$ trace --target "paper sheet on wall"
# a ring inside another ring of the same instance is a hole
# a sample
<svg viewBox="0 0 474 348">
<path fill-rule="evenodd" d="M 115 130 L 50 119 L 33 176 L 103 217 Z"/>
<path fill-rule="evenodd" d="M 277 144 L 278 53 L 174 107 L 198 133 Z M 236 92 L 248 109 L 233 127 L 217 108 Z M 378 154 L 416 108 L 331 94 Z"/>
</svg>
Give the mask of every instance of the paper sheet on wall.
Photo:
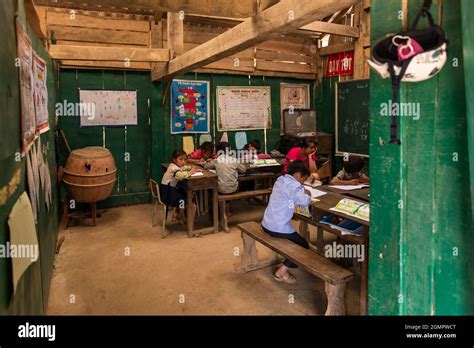
<svg viewBox="0 0 474 348">
<path fill-rule="evenodd" d="M 200 137 L 199 142 L 199 146 L 200 146 L 205 142 L 212 142 L 212 138 L 210 134 L 202 134 Z"/>
<path fill-rule="evenodd" d="M 40 197 L 40 184 L 41 186 L 40 179 L 39 168 L 37 158 L 38 160 L 36 148 L 36 144 L 34 142 L 33 145 L 30 151 L 31 160 L 33 176 L 34 180 L 34 186 L 36 201 L 36 206 L 38 211 L 40 211 L 40 203 L 39 205 Z"/>
<path fill-rule="evenodd" d="M 247 136 L 246 132 L 237 132 L 236 131 L 235 136 L 236 149 L 239 150 L 243 149 L 244 146 L 247 145 Z"/>
<path fill-rule="evenodd" d="M 183 151 L 187 154 L 189 154 L 193 152 L 194 150 L 194 140 L 192 136 L 186 136 L 182 138 L 183 144 Z"/>
<path fill-rule="evenodd" d="M 25 191 L 18 199 L 12 209 L 8 219 L 8 223 L 10 232 L 10 256 L 12 260 L 13 290 L 16 292 L 19 280 L 30 265 L 38 260 L 39 256 L 39 248 L 35 225 L 35 220 L 33 214 L 31 203 Z M 21 255 L 17 253 L 21 250 Z M 14 250 L 17 251 L 14 256 Z"/>
<path fill-rule="evenodd" d="M 47 78 L 47 67 L 45 61 L 34 52 L 33 53 L 33 71 L 34 93 L 34 99 L 36 119 L 36 128 L 41 134 L 49 130 L 48 96 L 47 85 L 46 86 Z"/>
<path fill-rule="evenodd" d="M 271 128 L 271 106 L 270 87 L 266 86 L 254 86 L 250 87 L 236 86 L 217 86 L 216 96 L 217 100 L 217 123 L 218 131 L 224 131 L 250 129 L 260 129 Z"/>
<path fill-rule="evenodd" d="M 28 191 L 32 208 L 34 219 L 36 222 L 37 218 L 37 207 L 36 203 L 37 201 L 36 196 L 35 183 L 33 171 L 31 161 L 31 151 L 29 151 L 26 156 L 27 172 Z"/>
<path fill-rule="evenodd" d="M 23 155 L 28 151 L 36 136 L 36 123 L 34 97 L 34 88 L 32 68 L 32 58 L 33 52 L 30 39 L 27 34 L 19 18 L 17 18 L 16 21 L 17 47 L 17 55 L 19 62 L 20 103 L 21 129 L 21 151 Z"/>
</svg>

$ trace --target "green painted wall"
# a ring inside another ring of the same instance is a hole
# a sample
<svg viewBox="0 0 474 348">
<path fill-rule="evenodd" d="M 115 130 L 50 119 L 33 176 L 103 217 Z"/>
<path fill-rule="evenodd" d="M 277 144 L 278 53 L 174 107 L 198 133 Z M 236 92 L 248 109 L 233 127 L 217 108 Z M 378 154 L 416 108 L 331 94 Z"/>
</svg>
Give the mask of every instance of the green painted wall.
<svg viewBox="0 0 474 348">
<path fill-rule="evenodd" d="M 269 151 L 275 148 L 280 138 L 280 124 L 281 120 L 280 99 L 280 83 L 306 83 L 310 84 L 310 94 L 311 108 L 314 104 L 313 87 L 313 82 L 309 81 L 285 78 L 273 77 L 263 77 L 235 75 L 219 74 L 199 74 L 191 73 L 176 78 L 195 80 L 205 80 L 210 81 L 211 100 L 212 110 L 210 124 L 210 130 L 211 136 L 213 135 L 214 115 L 216 114 L 215 99 L 216 86 L 271 86 L 271 92 L 272 128 L 267 131 L 267 150 Z M 182 148 L 182 135 L 170 135 L 170 108 L 169 91 L 168 95 L 164 106 L 163 106 L 161 97 L 157 95 L 153 102 L 153 122 L 156 126 L 152 126 L 154 135 L 153 140 L 154 156 L 152 172 L 156 174 L 155 178 L 160 179 L 162 174 L 161 169 L 159 165 L 160 161 L 170 161 L 172 153 L 175 148 Z M 256 130 L 254 131 L 246 131 L 248 141 L 255 139 L 259 139 L 263 150 L 264 144 L 264 134 L 263 130 Z M 228 132 L 229 140 L 232 148 L 235 148 L 235 132 Z M 164 94 L 165 84 L 156 83 L 154 89 Z M 217 143 L 223 134 L 216 129 L 215 137 Z M 195 144 L 198 144 L 199 134 L 195 138 Z M 164 129 L 164 133 L 160 133 L 160 129 Z M 156 112 L 158 119 L 154 116 Z M 155 158 L 160 160 L 155 162 Z M 160 153 L 160 148 L 163 149 Z"/>
<path fill-rule="evenodd" d="M 27 31 L 32 41 L 33 48 L 48 63 L 48 80 L 50 123 L 51 130 L 41 135 L 41 141 L 43 145 L 49 145 L 49 150 L 47 156 L 52 179 L 53 204 L 50 212 L 46 211 L 43 194 L 41 192 L 37 229 L 40 251 L 40 259 L 27 270 L 20 282 L 15 295 L 13 295 L 11 264 L 10 259 L 0 258 L 0 315 L 11 314 L 42 314 L 47 300 L 52 272 L 57 235 L 58 217 L 55 176 L 56 170 L 56 158 L 54 142 L 54 105 L 56 101 L 57 93 L 56 85 L 57 73 L 46 51 L 31 29 L 27 26 Z M 5 205 L 0 207 L 0 244 L 5 244 L 9 239 L 8 216 L 14 204 L 20 195 L 27 189 L 26 180 L 26 162 L 24 158 L 19 162 L 15 161 L 15 154 L 20 151 L 20 119 L 18 70 L 15 66 L 16 51 L 15 14 L 17 10 L 21 19 L 25 22 L 23 0 L 6 0 L 0 2 L 0 21 L 3 25 L 2 30 L 2 50 L 0 50 L 0 108 L 1 112 L 0 143 L 0 188 L 7 184 L 16 170 L 21 169 L 22 178 L 19 187 L 7 201 Z"/>
<path fill-rule="evenodd" d="M 72 150 L 88 146 L 103 146 L 105 141 L 105 145 L 113 154 L 117 168 L 117 181 L 111 196 L 106 201 L 99 203 L 99 207 L 148 202 L 150 198 L 148 184 L 150 176 L 151 150 L 151 111 L 149 107 L 153 91 L 149 73 L 143 72 L 100 70 L 63 69 L 60 73 L 60 93 L 59 98 L 61 102 L 78 102 L 78 88 L 89 89 L 137 90 L 138 106 L 138 125 L 123 127 L 80 127 L 80 118 L 68 116 L 59 117 L 59 127 L 64 131 Z M 61 141 L 61 163 L 64 167 L 68 155 L 68 151 Z M 62 199 L 66 192 L 63 184 L 61 192 Z M 128 153 L 130 161 L 126 161 L 126 153 Z"/>
<path fill-rule="evenodd" d="M 432 79 L 420 83 L 402 84 L 400 102 L 420 103 L 421 115 L 419 120 L 407 117 L 399 117 L 401 146 L 388 144 L 390 118 L 379 116 L 381 105 L 391 98 L 390 82 L 371 72 L 371 127 L 370 131 L 371 179 L 371 210 L 369 284 L 369 314 L 435 315 L 474 314 L 474 275 L 472 271 L 474 242 L 471 215 L 471 199 L 467 193 L 471 183 L 469 177 L 469 159 L 467 151 L 467 123 L 463 77 L 461 17 L 460 0 L 453 0 L 443 6 L 442 21 L 450 41 L 449 60 L 441 73 Z M 372 0 L 371 15 L 372 43 L 389 33 L 398 32 L 401 28 L 399 17 L 403 1 Z M 422 1 L 409 0 L 408 21 L 413 19 Z M 432 13 L 437 21 L 438 1 L 433 1 Z M 452 58 L 458 58 L 460 63 L 458 67 L 452 64 Z"/>
<path fill-rule="evenodd" d="M 471 183 L 474 183 L 474 101 L 474 23 L 472 19 L 474 15 L 474 8 L 469 0 L 461 0 L 462 8 L 463 41 L 464 62 L 466 91 L 466 101 L 468 120 L 468 134 L 470 169 L 470 177 Z M 471 204 L 471 217 L 473 220 L 472 224 L 474 227 L 474 204 Z M 474 185 L 471 185 L 471 202 L 474 202 Z M 473 273 L 474 269 L 470 272 Z"/>
</svg>

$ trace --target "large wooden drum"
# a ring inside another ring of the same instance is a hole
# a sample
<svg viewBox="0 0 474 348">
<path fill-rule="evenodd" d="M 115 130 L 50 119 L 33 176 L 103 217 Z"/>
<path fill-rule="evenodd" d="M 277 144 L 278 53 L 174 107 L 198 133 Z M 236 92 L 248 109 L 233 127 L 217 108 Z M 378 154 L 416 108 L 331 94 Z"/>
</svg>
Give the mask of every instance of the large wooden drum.
<svg viewBox="0 0 474 348">
<path fill-rule="evenodd" d="M 108 149 L 101 147 L 88 147 L 80 149 L 74 150 L 70 153 L 64 172 L 63 180 L 66 185 L 69 194 L 75 201 L 80 202 L 92 203 L 103 200 L 109 197 L 113 189 L 116 179 L 116 168 L 114 159 L 111 153 Z"/>
</svg>

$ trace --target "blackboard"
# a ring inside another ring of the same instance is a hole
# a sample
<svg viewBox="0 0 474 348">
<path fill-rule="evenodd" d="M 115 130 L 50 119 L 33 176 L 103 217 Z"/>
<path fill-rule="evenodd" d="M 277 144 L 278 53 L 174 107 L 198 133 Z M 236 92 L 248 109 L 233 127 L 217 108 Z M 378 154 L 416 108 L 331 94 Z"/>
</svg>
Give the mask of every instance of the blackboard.
<svg viewBox="0 0 474 348">
<path fill-rule="evenodd" d="M 369 152 L 369 114 L 370 110 L 369 83 L 368 79 L 360 80 L 342 81 L 336 82 L 335 104 L 336 102 L 336 154 L 342 154 L 347 153 L 368 156 Z"/>
</svg>

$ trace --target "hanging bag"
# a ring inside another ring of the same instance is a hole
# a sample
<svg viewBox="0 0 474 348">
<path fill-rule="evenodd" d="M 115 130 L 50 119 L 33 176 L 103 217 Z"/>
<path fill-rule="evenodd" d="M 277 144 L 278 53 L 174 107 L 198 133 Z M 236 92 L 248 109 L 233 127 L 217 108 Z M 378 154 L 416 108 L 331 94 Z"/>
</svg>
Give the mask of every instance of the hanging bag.
<svg viewBox="0 0 474 348">
<path fill-rule="evenodd" d="M 442 68 L 447 60 L 447 54 L 448 42 L 444 30 L 439 26 L 435 24 L 432 16 L 429 10 L 433 0 L 425 0 L 421 9 L 408 30 L 400 32 L 396 34 L 390 34 L 386 37 L 382 39 L 373 47 L 372 60 L 368 60 L 368 64 L 383 78 L 391 77 L 392 87 L 392 99 L 391 122 L 390 143 L 395 144 L 400 144 L 398 133 L 398 100 L 400 85 L 401 82 L 418 82 L 426 80 L 436 75 Z M 426 17 L 429 22 L 429 27 L 425 29 L 416 29 L 421 17 Z"/>
</svg>

